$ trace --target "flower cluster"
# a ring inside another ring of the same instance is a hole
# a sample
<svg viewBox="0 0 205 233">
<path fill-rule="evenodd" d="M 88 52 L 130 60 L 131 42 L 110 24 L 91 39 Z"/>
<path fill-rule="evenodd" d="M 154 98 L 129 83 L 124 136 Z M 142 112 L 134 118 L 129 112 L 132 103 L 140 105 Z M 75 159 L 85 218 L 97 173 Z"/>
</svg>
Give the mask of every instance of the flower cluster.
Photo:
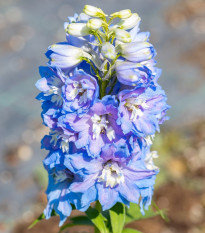
<svg viewBox="0 0 205 233">
<path fill-rule="evenodd" d="M 112 14 L 108 17 L 101 9 L 92 6 L 86 5 L 82 13 L 68 18 L 68 22 L 64 24 L 66 35 L 66 41 L 51 45 L 46 53 L 47 58 L 49 59 L 48 66 L 40 68 L 41 79 L 37 81 L 36 86 L 41 92 L 36 98 L 42 101 L 42 113 L 43 123 L 50 129 L 50 133 L 42 139 L 42 147 L 50 152 L 43 162 L 49 176 L 49 182 L 47 190 L 48 203 L 44 213 L 48 219 L 54 209 L 60 217 L 62 225 L 71 212 L 73 207 L 85 212 L 92 202 L 99 200 L 103 210 L 110 209 L 117 201 L 129 206 L 129 202 L 138 203 L 142 211 L 148 207 L 151 201 L 155 179 L 159 169 L 153 164 L 153 159 L 157 157 L 156 152 L 151 152 L 150 148 L 155 132 L 159 130 L 159 126 L 167 119 L 166 112 L 169 108 L 166 102 L 166 95 L 157 81 L 162 71 L 155 67 L 156 62 L 154 58 L 156 54 L 154 47 L 149 41 L 149 32 L 139 32 L 140 17 L 129 10 L 123 10 Z M 115 24 L 111 23 L 117 18 L 119 22 Z"/>
</svg>

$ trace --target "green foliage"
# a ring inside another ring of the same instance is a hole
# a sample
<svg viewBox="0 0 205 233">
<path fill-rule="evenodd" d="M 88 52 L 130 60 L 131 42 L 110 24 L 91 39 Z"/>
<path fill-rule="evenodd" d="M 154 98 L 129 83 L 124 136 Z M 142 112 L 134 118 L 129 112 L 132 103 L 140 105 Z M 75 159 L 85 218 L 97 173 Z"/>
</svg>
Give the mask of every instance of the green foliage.
<svg viewBox="0 0 205 233">
<path fill-rule="evenodd" d="M 143 233 L 139 231 L 134 229 L 129 228 L 125 228 L 122 232 L 123 233 Z"/>
<path fill-rule="evenodd" d="M 108 211 L 102 211 L 101 203 L 97 200 L 95 208 L 89 207 L 89 209 L 85 212 L 87 216 L 78 216 L 69 218 L 70 223 L 66 224 L 60 228 L 59 233 L 63 231 L 64 229 L 79 225 L 95 226 L 95 233 L 110 233 L 108 232 L 117 233 L 141 233 L 140 231 L 129 228 L 123 229 L 125 225 L 134 221 L 149 218 L 160 215 L 163 220 L 168 221 L 167 217 L 164 210 L 160 210 L 156 203 L 152 201 L 152 204 L 148 210 L 146 210 L 144 216 L 141 212 L 138 204 L 131 203 L 129 208 L 125 207 L 125 205 L 121 203 L 117 203 Z M 27 228 L 30 229 L 43 219 L 45 219 L 44 212 Z M 57 216 L 56 212 L 53 209 L 51 216 Z M 74 205 L 72 209 L 75 209 Z"/>
<path fill-rule="evenodd" d="M 45 219 L 45 216 L 43 212 L 39 217 L 30 224 L 28 228 L 29 229 L 33 228 L 37 223 L 43 219 Z"/>
<path fill-rule="evenodd" d="M 99 231 L 101 233 L 107 233 L 109 232 L 107 227 L 106 226 L 105 221 L 107 220 L 98 210 L 91 207 L 89 207 L 89 209 L 85 212 L 88 217 Z"/>
<path fill-rule="evenodd" d="M 126 216 L 125 223 L 127 224 L 137 220 L 145 219 L 160 215 L 162 219 L 166 220 L 167 222 L 167 218 L 164 210 L 160 210 L 154 202 L 152 202 L 152 205 L 148 208 L 150 209 L 146 210 L 144 215 L 141 213 L 139 205 L 134 203 L 130 203 L 130 208 L 126 208 Z M 153 210 L 153 205 L 156 209 L 156 211 Z"/>
<path fill-rule="evenodd" d="M 39 217 L 30 224 L 28 228 L 29 229 L 33 228 L 38 222 L 46 218 L 45 217 L 44 213 L 43 212 Z M 57 214 L 53 209 L 51 215 L 52 216 L 57 216 Z"/>
<path fill-rule="evenodd" d="M 90 219 L 86 216 L 78 216 L 70 218 L 71 223 L 69 223 L 61 227 L 59 232 L 61 232 L 65 229 L 71 227 L 79 225 L 88 225 L 92 226 L 93 224 Z"/>
<path fill-rule="evenodd" d="M 109 210 L 111 223 L 112 228 L 112 232 L 115 233 L 121 233 L 123 229 L 125 221 L 125 205 L 121 203 L 118 203 L 116 204 Z"/>
</svg>

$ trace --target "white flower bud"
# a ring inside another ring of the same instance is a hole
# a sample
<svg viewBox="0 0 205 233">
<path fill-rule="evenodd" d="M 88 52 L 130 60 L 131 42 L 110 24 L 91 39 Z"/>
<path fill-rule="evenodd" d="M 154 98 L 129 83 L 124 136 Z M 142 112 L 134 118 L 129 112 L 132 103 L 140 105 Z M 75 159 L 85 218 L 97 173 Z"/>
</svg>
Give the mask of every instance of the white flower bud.
<svg viewBox="0 0 205 233">
<path fill-rule="evenodd" d="M 131 15 L 132 16 L 128 18 L 120 21 L 117 25 L 118 25 L 120 29 L 124 29 L 125 30 L 130 29 L 136 26 L 140 21 L 141 20 L 138 14 L 136 13 L 135 13 Z"/>
<path fill-rule="evenodd" d="M 104 21 L 100 19 L 98 19 L 92 18 L 94 19 L 90 19 L 87 23 L 87 25 L 86 23 L 87 27 L 93 30 L 97 30 L 98 29 L 103 25 Z"/>
<path fill-rule="evenodd" d="M 86 25 L 85 23 L 73 23 L 69 24 L 65 30 L 68 34 L 78 37 L 85 36 L 90 34 L 90 30 Z"/>
<path fill-rule="evenodd" d="M 124 19 L 128 18 L 132 15 L 131 10 L 127 9 L 123 10 L 122 10 L 118 12 L 116 12 L 110 15 L 112 18 L 118 17 L 119 18 Z"/>
<path fill-rule="evenodd" d="M 102 46 L 101 52 L 103 55 L 105 57 L 112 60 L 115 59 L 116 55 L 115 47 L 110 43 L 109 42 L 105 42 Z"/>
<path fill-rule="evenodd" d="M 122 29 L 115 29 L 115 35 L 116 39 L 121 41 L 125 43 L 127 43 L 131 42 L 131 37 L 130 33 Z"/>
<path fill-rule="evenodd" d="M 90 16 L 95 17 L 103 17 L 107 16 L 101 9 L 90 5 L 85 5 L 85 6 L 83 10 L 84 13 Z"/>
</svg>

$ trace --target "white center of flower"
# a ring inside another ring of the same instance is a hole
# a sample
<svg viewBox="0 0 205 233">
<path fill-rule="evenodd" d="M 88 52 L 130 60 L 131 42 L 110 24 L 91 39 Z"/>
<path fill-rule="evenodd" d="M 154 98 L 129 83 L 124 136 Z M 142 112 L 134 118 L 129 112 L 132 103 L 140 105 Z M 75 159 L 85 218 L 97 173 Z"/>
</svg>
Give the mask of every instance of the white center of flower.
<svg viewBox="0 0 205 233">
<path fill-rule="evenodd" d="M 81 83 L 76 81 L 76 82 L 73 83 L 73 87 L 74 87 L 70 93 L 68 94 L 68 98 L 69 96 L 73 101 L 78 95 L 80 96 L 79 101 L 80 104 L 84 103 L 84 105 L 87 101 L 87 89 L 82 88 L 82 84 Z"/>
<path fill-rule="evenodd" d="M 109 121 L 107 119 L 106 115 L 98 116 L 100 115 L 94 114 L 91 118 L 91 119 L 93 123 L 92 131 L 93 133 L 93 139 L 97 139 L 100 135 L 102 132 L 102 134 L 106 134 L 109 140 L 111 141 L 113 141 L 111 140 L 115 138 L 115 132 L 111 126 L 109 126 Z"/>
<path fill-rule="evenodd" d="M 147 169 L 152 170 L 156 170 L 160 169 L 158 167 L 154 165 L 153 159 L 158 158 L 158 155 L 156 151 L 152 151 L 152 152 L 146 154 L 146 157 L 144 161 Z"/>
<path fill-rule="evenodd" d="M 98 178 L 98 181 L 101 182 L 105 182 L 106 187 L 110 186 L 112 188 L 118 184 L 123 183 L 124 183 L 125 178 L 124 177 L 122 170 L 117 163 L 110 160 L 109 161 L 105 163 L 101 174 Z"/>
<path fill-rule="evenodd" d="M 68 153 L 69 151 L 69 138 L 71 138 L 67 135 L 59 134 L 61 133 L 55 130 L 51 130 L 50 134 L 51 138 L 51 141 L 50 142 L 54 144 L 55 147 L 56 145 L 58 140 L 61 139 L 60 144 L 60 149 L 62 149 L 63 153 L 66 152 Z"/>
<path fill-rule="evenodd" d="M 45 95 L 46 96 L 54 95 L 51 97 L 51 101 L 57 104 L 57 105 L 61 105 L 63 102 L 61 95 L 61 88 L 62 84 L 59 78 L 55 77 L 54 77 L 50 80 L 49 85 L 50 88 Z"/>
<path fill-rule="evenodd" d="M 148 136 L 144 138 L 147 145 L 150 146 L 151 146 L 153 142 L 151 141 L 154 139 L 155 135 L 154 134 L 152 135 L 148 135 Z"/>
<path fill-rule="evenodd" d="M 128 107 L 126 108 L 132 112 L 130 120 L 134 121 L 138 118 L 136 117 L 141 117 L 143 115 L 143 111 L 141 110 L 145 109 L 149 108 L 149 107 L 146 102 L 146 100 L 142 99 L 132 98 L 128 98 L 130 99 L 127 99 L 125 106 Z"/>
</svg>

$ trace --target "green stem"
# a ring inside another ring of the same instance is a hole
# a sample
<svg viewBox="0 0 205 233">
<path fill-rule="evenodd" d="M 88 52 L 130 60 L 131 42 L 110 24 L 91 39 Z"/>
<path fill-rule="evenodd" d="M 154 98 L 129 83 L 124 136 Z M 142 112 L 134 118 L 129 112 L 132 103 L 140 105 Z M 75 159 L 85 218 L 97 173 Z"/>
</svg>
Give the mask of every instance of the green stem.
<svg viewBox="0 0 205 233">
<path fill-rule="evenodd" d="M 100 95 L 101 99 L 106 95 L 106 91 L 107 83 L 108 83 L 106 79 L 105 81 L 102 81 L 101 84 L 101 91 Z"/>
<path fill-rule="evenodd" d="M 111 94 L 113 90 L 115 85 L 117 82 L 117 77 L 115 77 L 115 79 L 112 85 L 111 89 L 108 94 Z"/>
</svg>

